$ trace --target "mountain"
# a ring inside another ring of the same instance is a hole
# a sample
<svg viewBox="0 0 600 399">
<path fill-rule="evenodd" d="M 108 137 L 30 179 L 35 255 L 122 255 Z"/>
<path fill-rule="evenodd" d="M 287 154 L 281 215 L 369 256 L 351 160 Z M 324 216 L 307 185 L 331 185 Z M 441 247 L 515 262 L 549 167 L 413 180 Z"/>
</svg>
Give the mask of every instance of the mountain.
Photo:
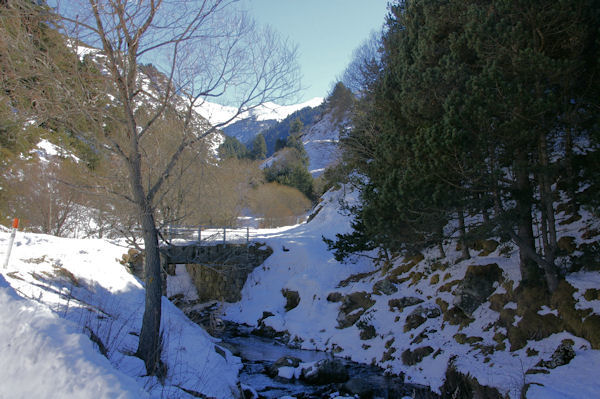
<svg viewBox="0 0 600 399">
<path fill-rule="evenodd" d="M 339 120 L 332 112 L 326 112 L 321 119 L 309 127 L 302 137 L 302 141 L 309 158 L 308 171 L 315 177 L 320 176 L 326 168 L 336 163 L 341 156 L 341 151 L 338 146 L 340 138 L 340 133 L 349 128 L 349 117 L 347 114 L 344 119 Z"/>
<path fill-rule="evenodd" d="M 313 119 L 304 116 L 308 111 L 303 111 L 318 108 L 323 101 L 323 98 L 317 97 L 306 102 L 293 105 L 283 106 L 272 103 L 266 103 L 250 111 L 242 113 L 233 121 L 221 129 L 227 135 L 235 138 L 246 145 L 250 144 L 256 135 L 262 132 L 268 131 L 298 113 L 308 122 Z M 221 123 L 230 119 L 234 116 L 237 110 L 233 107 L 228 107 L 213 103 L 206 102 L 195 109 L 213 124 Z M 269 147 L 269 139 L 265 136 L 267 143 L 267 148 L 274 148 L 276 141 L 282 134 L 273 134 L 272 147 Z M 283 126 L 289 128 L 289 122 Z M 287 136 L 287 129 L 285 133 Z"/>
</svg>

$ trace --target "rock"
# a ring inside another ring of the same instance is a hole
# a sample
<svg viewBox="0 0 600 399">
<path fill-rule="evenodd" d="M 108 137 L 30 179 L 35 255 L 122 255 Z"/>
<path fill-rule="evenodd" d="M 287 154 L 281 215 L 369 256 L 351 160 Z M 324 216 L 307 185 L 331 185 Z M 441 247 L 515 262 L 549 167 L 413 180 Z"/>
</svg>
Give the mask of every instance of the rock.
<svg viewBox="0 0 600 399">
<path fill-rule="evenodd" d="M 562 366 L 567 364 L 575 357 L 575 353 L 573 349 L 573 341 L 567 339 L 562 341 L 552 355 L 550 360 L 546 361 L 542 360 L 536 364 L 536 367 L 541 367 L 553 369 L 557 367 Z"/>
<path fill-rule="evenodd" d="M 354 377 L 343 384 L 341 388 L 342 393 L 353 395 L 357 395 L 360 399 L 369 399 L 374 397 L 374 390 L 372 384 L 366 380 L 362 378 L 358 377 Z"/>
<path fill-rule="evenodd" d="M 265 371 L 271 378 L 275 377 L 279 375 L 279 369 L 283 367 L 288 367 L 295 368 L 299 367 L 300 363 L 301 363 L 301 359 L 295 357 L 289 356 L 285 356 L 280 358 L 271 365 L 266 367 Z"/>
<path fill-rule="evenodd" d="M 369 324 L 359 322 L 359 323 L 356 324 L 360 331 L 360 339 L 363 340 L 368 340 L 373 338 L 377 336 L 376 330 L 374 326 Z"/>
<path fill-rule="evenodd" d="M 297 307 L 300 301 L 300 297 L 298 292 L 296 291 L 291 290 L 287 289 L 282 289 L 282 294 L 286 299 L 285 311 L 289 311 Z"/>
<path fill-rule="evenodd" d="M 401 358 L 402 356 L 402 363 L 408 366 L 413 366 L 421 362 L 423 358 L 424 358 L 434 352 L 433 348 L 429 346 L 420 347 L 412 351 L 408 349 L 403 352 Z"/>
<path fill-rule="evenodd" d="M 575 238 L 570 236 L 563 236 L 558 240 L 557 245 L 560 250 L 564 253 L 567 254 L 571 254 L 577 250 L 577 245 L 575 241 Z"/>
<path fill-rule="evenodd" d="M 388 301 L 388 305 L 390 309 L 390 311 L 393 311 L 395 307 L 396 308 L 397 308 L 399 312 L 402 312 L 405 307 L 417 305 L 418 304 L 424 302 L 422 299 L 415 297 L 404 297 L 402 298 L 396 299 L 392 299 Z"/>
<path fill-rule="evenodd" d="M 348 371 L 342 362 L 337 359 L 323 359 L 312 364 L 302 370 L 301 377 L 303 380 L 310 384 L 319 385 L 334 383 L 342 383 L 347 381 L 349 377 Z"/>
<path fill-rule="evenodd" d="M 364 313 L 367 310 L 375 304 L 375 301 L 371 299 L 371 296 L 365 292 L 355 292 L 344 297 L 337 319 L 338 323 L 338 328 L 346 328 L 354 324 Z"/>
<path fill-rule="evenodd" d="M 495 290 L 495 283 L 501 282 L 502 276 L 502 271 L 497 264 L 488 264 L 490 265 L 473 266 L 469 266 L 467 270 L 464 278 L 459 284 L 457 290 L 457 295 L 454 304 L 459 308 L 467 315 L 471 315 Z"/>
<path fill-rule="evenodd" d="M 145 278 L 144 277 L 144 253 L 137 250 L 133 248 L 130 248 L 127 253 L 122 256 L 120 263 L 124 265 L 130 273 L 141 279 Z"/>
<path fill-rule="evenodd" d="M 441 312 L 439 308 L 435 306 L 423 307 L 424 306 L 419 306 L 413 310 L 409 316 L 407 316 L 404 328 L 405 332 L 413 329 L 419 326 L 425 322 L 429 318 L 435 318 L 441 316 Z"/>
<path fill-rule="evenodd" d="M 337 292 L 333 292 L 329 294 L 328 294 L 327 298 L 326 298 L 328 302 L 339 302 L 343 299 L 343 295 L 341 293 Z"/>
<path fill-rule="evenodd" d="M 390 295 L 397 292 L 398 288 L 388 279 L 384 279 L 377 282 L 373 285 L 373 290 L 374 294 L 379 295 Z"/>
</svg>

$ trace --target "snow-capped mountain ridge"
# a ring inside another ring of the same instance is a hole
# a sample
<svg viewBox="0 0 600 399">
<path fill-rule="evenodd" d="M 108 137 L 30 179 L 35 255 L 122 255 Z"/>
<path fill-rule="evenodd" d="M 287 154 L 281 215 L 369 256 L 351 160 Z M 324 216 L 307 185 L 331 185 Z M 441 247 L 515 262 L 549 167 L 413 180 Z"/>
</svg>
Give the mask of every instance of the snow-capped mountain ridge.
<svg viewBox="0 0 600 399">
<path fill-rule="evenodd" d="M 233 120 L 226 125 L 228 125 L 247 118 L 254 118 L 259 121 L 274 120 L 280 122 L 291 114 L 306 107 L 314 107 L 318 106 L 323 102 L 323 98 L 319 97 L 314 98 L 302 103 L 290 105 L 279 105 L 272 102 L 267 102 L 255 108 L 240 114 Z M 213 125 L 223 123 L 228 121 L 236 115 L 238 108 L 231 106 L 224 106 L 219 104 L 206 101 L 197 107 L 196 111 L 205 118 Z"/>
</svg>

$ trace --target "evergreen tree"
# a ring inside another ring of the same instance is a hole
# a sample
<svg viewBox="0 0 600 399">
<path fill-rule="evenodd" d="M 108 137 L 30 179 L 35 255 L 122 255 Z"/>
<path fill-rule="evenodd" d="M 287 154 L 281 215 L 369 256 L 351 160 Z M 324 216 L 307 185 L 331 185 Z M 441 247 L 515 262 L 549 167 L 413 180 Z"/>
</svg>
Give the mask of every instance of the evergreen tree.
<svg viewBox="0 0 600 399">
<path fill-rule="evenodd" d="M 227 159 L 234 158 L 239 159 L 246 158 L 249 153 L 245 145 L 235 138 L 229 136 L 225 136 L 225 141 L 219 146 L 218 150 L 219 158 L 223 159 Z"/>
<path fill-rule="evenodd" d="M 259 134 L 252 140 L 252 149 L 250 155 L 253 159 L 258 160 L 262 160 L 266 158 L 267 148 L 265 139 L 263 134 Z"/>
<path fill-rule="evenodd" d="M 520 249 L 523 281 L 540 284 L 540 270 L 550 291 L 557 286 L 555 213 L 554 202 L 558 196 L 557 183 L 566 181 L 571 197 L 576 196 L 587 168 L 577 171 L 571 149 L 573 140 L 588 140 L 598 132 L 596 107 L 598 88 L 598 38 L 596 32 L 600 6 L 592 1 L 529 1 L 503 2 L 412 0 L 391 5 L 378 78 L 369 83 L 369 91 L 358 104 L 352 132 L 344 140 L 347 157 L 366 178 L 362 191 L 363 204 L 356 211 L 356 232 L 336 243 L 338 249 L 353 248 L 342 240 L 355 240 L 357 249 L 369 243 L 395 250 L 409 249 L 411 244 L 424 245 L 437 241 L 444 236 L 442 227 L 450 220 L 456 220 L 463 245 L 468 243 L 467 233 L 496 231 L 498 235 L 510 237 Z M 533 212 L 540 214 L 542 245 L 537 247 L 533 237 Z M 480 216 L 465 225 L 466 214 Z M 590 160 L 594 159 L 596 151 L 592 150 L 585 156 Z M 561 173 L 559 165 L 568 165 Z"/>
</svg>

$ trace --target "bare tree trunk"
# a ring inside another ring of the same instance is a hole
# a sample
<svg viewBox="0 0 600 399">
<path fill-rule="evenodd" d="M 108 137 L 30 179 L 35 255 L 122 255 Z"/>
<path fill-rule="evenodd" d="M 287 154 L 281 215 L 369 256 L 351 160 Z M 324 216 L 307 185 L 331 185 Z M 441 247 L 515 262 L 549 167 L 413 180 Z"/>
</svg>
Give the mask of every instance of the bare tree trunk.
<svg viewBox="0 0 600 399">
<path fill-rule="evenodd" d="M 529 177 L 529 172 L 527 166 L 527 154 L 523 151 L 518 151 L 515 155 L 515 164 L 514 168 L 515 178 L 515 184 L 514 195 L 516 203 L 517 236 L 519 241 L 520 255 L 520 268 L 523 281 L 529 283 L 537 283 L 537 268 L 528 253 L 522 249 L 525 246 L 531 248 L 535 253 L 535 242 L 532 227 L 533 222 L 532 217 L 532 196 L 531 183 Z"/>
<path fill-rule="evenodd" d="M 548 288 L 551 292 L 555 291 L 558 285 L 558 274 L 555 265 L 555 256 L 557 248 L 557 239 L 556 226 L 553 202 L 553 195 L 548 175 L 549 164 L 548 157 L 546 136 L 542 133 L 539 137 L 539 157 L 540 165 L 542 169 L 539 175 L 540 193 L 540 199 L 542 211 L 542 219 L 544 251 L 544 255 L 546 262 L 544 269 L 546 280 Z"/>
</svg>

